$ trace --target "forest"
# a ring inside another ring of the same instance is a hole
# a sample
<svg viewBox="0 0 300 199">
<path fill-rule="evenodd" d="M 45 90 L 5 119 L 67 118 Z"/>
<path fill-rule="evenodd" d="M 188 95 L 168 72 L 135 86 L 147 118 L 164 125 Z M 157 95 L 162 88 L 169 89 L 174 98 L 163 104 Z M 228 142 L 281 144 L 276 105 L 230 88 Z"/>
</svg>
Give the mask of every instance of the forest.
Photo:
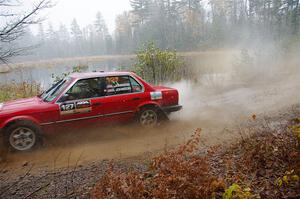
<svg viewBox="0 0 300 199">
<path fill-rule="evenodd" d="M 180 51 L 191 51 L 232 48 L 255 47 L 263 41 L 264 44 L 275 43 L 285 47 L 294 42 L 299 41 L 299 26 L 300 8 L 298 0 L 182 0 L 130 0 L 131 10 L 126 11 L 116 17 L 115 24 L 115 31 L 109 32 L 105 21 L 100 12 L 95 13 L 95 18 L 91 20 L 91 24 L 85 27 L 80 27 L 75 17 L 70 24 L 60 24 L 59 28 L 55 29 L 51 23 L 45 25 L 41 23 L 38 25 L 38 29 L 35 34 L 28 28 L 25 35 L 16 42 L 30 46 L 36 46 L 22 59 L 46 59 L 60 57 L 86 56 L 116 54 L 133 54 L 147 42 L 154 42 L 159 48 Z"/>
</svg>

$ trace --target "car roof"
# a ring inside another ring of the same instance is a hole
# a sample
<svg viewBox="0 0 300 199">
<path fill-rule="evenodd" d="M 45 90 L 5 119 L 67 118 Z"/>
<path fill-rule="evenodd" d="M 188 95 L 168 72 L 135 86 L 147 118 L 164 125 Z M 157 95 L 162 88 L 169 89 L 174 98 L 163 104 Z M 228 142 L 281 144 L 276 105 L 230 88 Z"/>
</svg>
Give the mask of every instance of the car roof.
<svg viewBox="0 0 300 199">
<path fill-rule="evenodd" d="M 93 72 L 77 73 L 73 73 L 69 76 L 72 78 L 78 79 L 91 78 L 100 77 L 111 76 L 115 76 L 130 75 L 133 73 L 131 72 L 124 72 L 116 71 L 114 72 Z"/>
</svg>

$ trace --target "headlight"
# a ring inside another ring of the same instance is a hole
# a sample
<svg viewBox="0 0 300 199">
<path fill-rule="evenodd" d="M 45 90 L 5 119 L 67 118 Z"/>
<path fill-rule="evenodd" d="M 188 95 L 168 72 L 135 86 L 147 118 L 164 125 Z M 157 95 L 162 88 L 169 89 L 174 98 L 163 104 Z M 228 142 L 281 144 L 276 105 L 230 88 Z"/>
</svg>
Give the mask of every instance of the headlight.
<svg viewBox="0 0 300 199">
<path fill-rule="evenodd" d="M 0 103 L 0 111 L 2 109 L 3 105 L 3 103 Z"/>
</svg>

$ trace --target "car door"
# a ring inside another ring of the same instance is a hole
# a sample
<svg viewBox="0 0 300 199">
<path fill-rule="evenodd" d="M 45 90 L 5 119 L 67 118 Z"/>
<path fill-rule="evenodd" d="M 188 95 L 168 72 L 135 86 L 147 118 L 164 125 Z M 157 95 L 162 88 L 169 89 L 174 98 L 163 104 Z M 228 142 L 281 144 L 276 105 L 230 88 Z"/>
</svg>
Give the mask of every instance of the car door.
<svg viewBox="0 0 300 199">
<path fill-rule="evenodd" d="M 59 120 L 57 122 L 58 126 L 62 128 L 78 128 L 96 125 L 102 116 L 100 112 L 99 113 L 99 106 L 102 106 L 101 99 L 104 95 L 103 93 L 104 89 L 103 86 L 101 89 L 101 82 L 103 82 L 103 78 L 98 78 L 91 78 L 78 80 L 65 94 L 62 98 L 66 98 L 58 101 L 60 112 Z"/>
<path fill-rule="evenodd" d="M 143 86 L 136 81 L 135 79 L 130 76 L 107 76 L 106 79 L 106 97 L 100 99 L 99 103 L 102 105 L 98 107 L 99 112 L 105 117 L 101 120 L 118 122 L 119 121 L 126 121 L 132 119 L 135 115 L 135 111 L 138 105 L 142 102 L 143 98 Z"/>
</svg>

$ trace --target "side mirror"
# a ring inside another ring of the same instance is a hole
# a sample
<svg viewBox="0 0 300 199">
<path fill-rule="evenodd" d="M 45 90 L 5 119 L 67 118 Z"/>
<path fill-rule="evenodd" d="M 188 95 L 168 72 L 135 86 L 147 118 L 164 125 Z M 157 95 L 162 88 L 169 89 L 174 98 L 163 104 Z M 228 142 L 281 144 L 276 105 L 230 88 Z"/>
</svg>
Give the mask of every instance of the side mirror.
<svg viewBox="0 0 300 199">
<path fill-rule="evenodd" d="M 59 102 L 64 102 L 68 100 L 69 98 L 69 94 L 65 94 L 62 96 L 61 97 L 58 101 Z"/>
</svg>

